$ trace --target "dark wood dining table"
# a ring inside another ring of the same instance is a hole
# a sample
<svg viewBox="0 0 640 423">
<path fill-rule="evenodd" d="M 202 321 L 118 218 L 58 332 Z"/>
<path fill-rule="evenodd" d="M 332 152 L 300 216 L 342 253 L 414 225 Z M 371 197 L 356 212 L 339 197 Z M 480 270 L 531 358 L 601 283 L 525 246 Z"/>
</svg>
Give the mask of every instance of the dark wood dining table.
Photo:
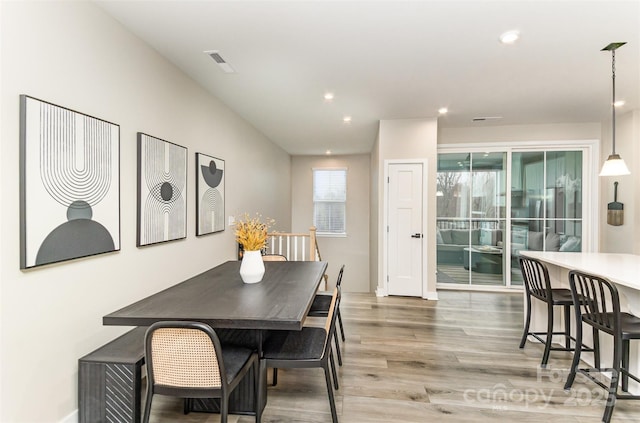
<svg viewBox="0 0 640 423">
<path fill-rule="evenodd" d="M 301 330 L 321 280 L 327 268 L 327 262 L 295 261 L 265 262 L 265 273 L 261 282 L 253 284 L 244 284 L 239 275 L 240 261 L 228 261 L 191 278 L 122 308 L 103 317 L 103 325 L 148 326 L 158 321 L 183 320 L 206 322 L 218 332 L 223 342 L 238 339 L 242 343 L 250 343 L 260 354 L 263 339 L 271 330 Z M 252 382 L 253 375 L 248 375 L 245 382 L 238 386 L 230 398 L 229 411 L 233 413 L 251 414 L 254 410 L 253 399 L 255 394 Z M 215 401 L 210 404 L 205 402 L 196 402 L 195 411 L 216 411 L 217 405 Z M 266 394 L 266 384 L 262 389 Z"/>
</svg>

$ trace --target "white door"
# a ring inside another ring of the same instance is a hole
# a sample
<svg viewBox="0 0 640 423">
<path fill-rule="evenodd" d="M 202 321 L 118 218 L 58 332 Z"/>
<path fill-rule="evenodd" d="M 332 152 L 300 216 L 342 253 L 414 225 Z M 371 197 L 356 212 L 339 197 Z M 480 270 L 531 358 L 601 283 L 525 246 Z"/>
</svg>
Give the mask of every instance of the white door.
<svg viewBox="0 0 640 423">
<path fill-rule="evenodd" d="M 412 163 L 414 164 L 389 164 L 388 171 L 388 242 L 387 246 L 388 268 L 388 295 L 417 296 L 422 296 L 423 248 L 422 208 L 423 201 L 422 194 L 423 168 L 422 164 Z"/>
</svg>

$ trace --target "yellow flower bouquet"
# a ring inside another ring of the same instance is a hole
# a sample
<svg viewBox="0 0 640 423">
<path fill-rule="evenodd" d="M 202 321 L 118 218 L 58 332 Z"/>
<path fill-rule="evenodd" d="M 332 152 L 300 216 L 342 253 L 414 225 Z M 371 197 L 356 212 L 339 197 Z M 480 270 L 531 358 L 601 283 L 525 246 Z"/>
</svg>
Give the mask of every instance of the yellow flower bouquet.
<svg viewBox="0 0 640 423">
<path fill-rule="evenodd" d="M 266 247 L 268 229 L 274 225 L 275 221 L 276 220 L 268 218 L 263 222 L 261 215 L 257 213 L 255 217 L 251 217 L 247 212 L 240 219 L 236 221 L 235 230 L 236 241 L 242 245 L 244 251 L 257 251 Z"/>
</svg>

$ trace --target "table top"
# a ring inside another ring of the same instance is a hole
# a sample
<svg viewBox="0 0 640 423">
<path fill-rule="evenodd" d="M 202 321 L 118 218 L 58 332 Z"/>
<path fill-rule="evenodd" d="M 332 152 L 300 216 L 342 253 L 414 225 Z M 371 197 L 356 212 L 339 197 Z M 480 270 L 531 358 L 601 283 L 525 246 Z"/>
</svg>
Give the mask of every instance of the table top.
<svg viewBox="0 0 640 423">
<path fill-rule="evenodd" d="M 253 284 L 244 284 L 239 276 L 240 261 L 229 261 L 178 284 L 134 303 L 103 317 L 103 325 L 147 326 L 157 321 L 170 320 L 192 320 L 205 322 L 215 328 L 279 330 L 301 330 L 306 316 L 327 266 L 327 262 L 296 261 L 274 262 L 265 262 L 265 274 L 261 282 Z"/>
<path fill-rule="evenodd" d="M 631 254 L 606 253 L 584 252 L 580 253 L 574 252 L 553 252 L 531 251 L 520 251 L 520 254 L 571 270 L 577 270 L 604 277 L 617 284 L 633 289 L 640 290 L 640 256 Z"/>
</svg>

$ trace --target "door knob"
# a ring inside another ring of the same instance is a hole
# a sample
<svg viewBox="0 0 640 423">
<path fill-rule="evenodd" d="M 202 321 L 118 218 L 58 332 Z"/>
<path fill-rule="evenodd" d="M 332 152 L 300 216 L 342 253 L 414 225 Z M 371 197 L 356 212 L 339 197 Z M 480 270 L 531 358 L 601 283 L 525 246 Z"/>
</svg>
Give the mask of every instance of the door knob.
<svg viewBox="0 0 640 423">
<path fill-rule="evenodd" d="M 418 233 L 411 235 L 412 238 L 422 238 L 422 234 Z"/>
</svg>

